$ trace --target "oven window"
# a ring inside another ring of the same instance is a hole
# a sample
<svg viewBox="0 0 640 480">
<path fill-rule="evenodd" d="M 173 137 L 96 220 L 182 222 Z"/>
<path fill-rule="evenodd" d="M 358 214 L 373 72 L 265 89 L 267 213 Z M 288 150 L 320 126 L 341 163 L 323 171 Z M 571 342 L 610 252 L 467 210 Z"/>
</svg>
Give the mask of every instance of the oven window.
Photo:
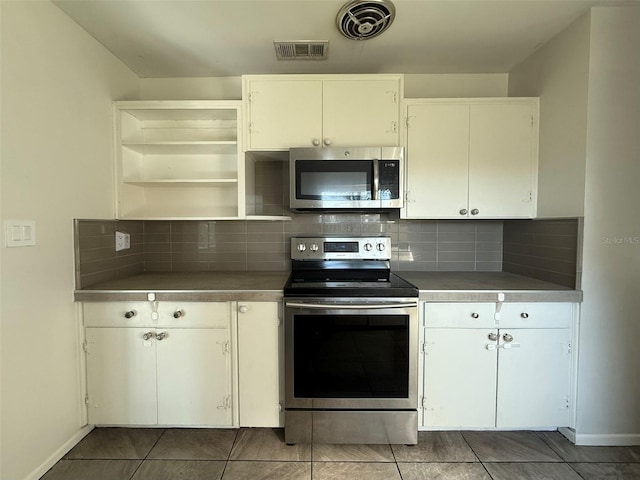
<svg viewBox="0 0 640 480">
<path fill-rule="evenodd" d="M 359 200 L 371 200 L 373 196 L 373 165 L 371 161 L 325 160 L 320 161 L 314 160 L 299 160 L 295 162 L 296 173 L 296 199 L 340 201 Z"/>
<path fill-rule="evenodd" d="M 294 396 L 298 398 L 407 398 L 409 379 L 409 315 L 308 315 L 294 315 Z"/>
</svg>

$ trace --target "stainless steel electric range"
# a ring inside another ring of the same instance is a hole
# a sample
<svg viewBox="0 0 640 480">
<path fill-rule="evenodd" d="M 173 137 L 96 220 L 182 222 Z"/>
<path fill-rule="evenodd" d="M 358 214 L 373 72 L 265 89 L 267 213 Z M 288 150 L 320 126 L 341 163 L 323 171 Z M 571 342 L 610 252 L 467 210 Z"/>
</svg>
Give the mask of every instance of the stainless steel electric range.
<svg viewBox="0 0 640 480">
<path fill-rule="evenodd" d="M 380 443 L 417 444 L 418 288 L 390 272 L 391 242 L 389 237 L 370 237 L 312 238 L 291 238 L 292 273 L 284 289 L 285 305 L 285 442 L 290 443 Z"/>
</svg>

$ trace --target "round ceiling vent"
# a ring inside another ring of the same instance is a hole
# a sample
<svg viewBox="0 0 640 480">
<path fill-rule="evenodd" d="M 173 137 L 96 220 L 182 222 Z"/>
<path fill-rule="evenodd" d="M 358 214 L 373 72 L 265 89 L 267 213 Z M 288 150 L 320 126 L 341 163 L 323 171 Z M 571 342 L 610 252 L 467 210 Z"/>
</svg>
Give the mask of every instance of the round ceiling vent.
<svg viewBox="0 0 640 480">
<path fill-rule="evenodd" d="M 344 5 L 338 13 L 337 18 L 337 25 L 340 32 L 346 37 L 353 40 L 363 40 L 375 37 L 382 33 L 390 26 L 394 19 L 395 15 L 395 8 L 393 4 L 390 0 L 352 0 Z"/>
</svg>

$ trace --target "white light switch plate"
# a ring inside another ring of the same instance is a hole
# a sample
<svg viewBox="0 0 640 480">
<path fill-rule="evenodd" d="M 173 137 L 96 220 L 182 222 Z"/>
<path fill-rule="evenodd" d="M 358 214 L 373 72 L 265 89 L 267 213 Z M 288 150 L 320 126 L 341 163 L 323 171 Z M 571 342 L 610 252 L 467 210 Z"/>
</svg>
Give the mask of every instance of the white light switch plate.
<svg viewBox="0 0 640 480">
<path fill-rule="evenodd" d="M 5 243 L 7 247 L 14 247 L 31 246 L 36 245 L 36 236 L 35 221 L 31 220 L 5 220 L 4 224 L 5 228 Z"/>
<path fill-rule="evenodd" d="M 130 236 L 128 233 L 118 232 L 116 230 L 115 237 L 115 251 L 119 251 L 130 248 Z"/>
</svg>

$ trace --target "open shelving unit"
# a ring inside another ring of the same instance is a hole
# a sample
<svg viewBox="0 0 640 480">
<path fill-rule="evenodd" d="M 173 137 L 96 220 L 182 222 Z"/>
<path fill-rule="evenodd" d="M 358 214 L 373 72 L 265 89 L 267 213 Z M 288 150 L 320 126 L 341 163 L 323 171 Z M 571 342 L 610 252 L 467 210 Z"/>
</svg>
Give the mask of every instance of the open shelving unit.
<svg viewBox="0 0 640 480">
<path fill-rule="evenodd" d="M 117 219 L 236 219 L 245 217 L 244 163 L 241 138 L 242 106 L 241 101 L 114 101 L 116 169 Z"/>
</svg>

